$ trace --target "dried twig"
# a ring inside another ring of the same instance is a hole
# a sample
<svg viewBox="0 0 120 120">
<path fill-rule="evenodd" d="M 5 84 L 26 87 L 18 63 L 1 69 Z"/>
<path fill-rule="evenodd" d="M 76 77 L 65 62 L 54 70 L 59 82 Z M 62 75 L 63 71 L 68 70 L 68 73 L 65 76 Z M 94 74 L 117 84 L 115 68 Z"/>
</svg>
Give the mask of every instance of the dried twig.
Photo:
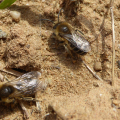
<svg viewBox="0 0 120 120">
<path fill-rule="evenodd" d="M 114 0 L 110 0 L 112 1 L 111 4 L 110 9 L 111 15 L 111 19 L 112 25 L 111 23 L 112 27 L 112 46 L 113 50 L 112 59 L 112 86 L 114 86 L 114 71 L 115 57 L 115 35 L 114 24 L 114 20 L 113 7 Z"/>
<path fill-rule="evenodd" d="M 94 72 L 93 72 L 91 68 L 82 60 L 82 61 L 85 66 L 93 75 L 93 76 L 99 80 L 103 80 Z"/>
<path fill-rule="evenodd" d="M 105 20 L 107 16 L 109 10 L 109 6 L 105 14 L 104 15 L 102 23 L 100 27 L 100 32 L 102 32 L 103 28 L 104 28 Z M 112 0 L 110 0 L 110 3 L 109 3 L 111 6 Z"/>
<path fill-rule="evenodd" d="M 17 71 L 10 69 L 0 69 L 0 71 L 5 72 L 5 73 L 13 75 L 18 77 L 22 75 L 24 73 L 21 73 Z"/>
</svg>

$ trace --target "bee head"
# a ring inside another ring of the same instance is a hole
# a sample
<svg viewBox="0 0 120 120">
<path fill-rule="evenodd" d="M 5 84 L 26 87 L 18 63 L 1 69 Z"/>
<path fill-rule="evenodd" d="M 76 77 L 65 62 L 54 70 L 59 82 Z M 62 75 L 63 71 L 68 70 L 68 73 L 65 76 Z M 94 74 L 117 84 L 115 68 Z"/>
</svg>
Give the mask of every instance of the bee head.
<svg viewBox="0 0 120 120">
<path fill-rule="evenodd" d="M 47 19 L 39 19 L 42 21 L 46 21 L 44 20 L 52 22 L 54 24 L 53 27 L 53 32 L 55 36 L 59 36 L 60 34 L 64 35 L 62 34 L 71 34 L 72 28 L 72 26 L 66 22 L 65 21 L 61 22 L 59 20 L 59 16 L 62 10 L 64 11 L 63 8 L 61 8 L 58 14 L 58 19 L 57 23 L 51 20 Z"/>
<path fill-rule="evenodd" d="M 14 87 L 10 86 L 3 85 L 0 89 L 0 98 L 3 98 L 8 97 L 12 92 L 13 94 L 13 88 Z"/>
<path fill-rule="evenodd" d="M 65 34 L 71 34 L 71 29 L 70 25 L 66 22 L 60 22 L 56 24 L 55 24 L 53 28 L 54 33 L 57 35 L 60 33 Z"/>
</svg>

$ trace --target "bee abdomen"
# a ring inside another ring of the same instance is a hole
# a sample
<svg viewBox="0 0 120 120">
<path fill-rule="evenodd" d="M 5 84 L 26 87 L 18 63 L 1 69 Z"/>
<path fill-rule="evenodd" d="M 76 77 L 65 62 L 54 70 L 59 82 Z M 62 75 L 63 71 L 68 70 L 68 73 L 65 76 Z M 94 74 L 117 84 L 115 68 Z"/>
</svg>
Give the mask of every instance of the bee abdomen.
<svg viewBox="0 0 120 120">
<path fill-rule="evenodd" d="M 85 55 L 87 53 L 79 49 L 73 45 L 71 44 L 70 46 L 72 51 L 73 51 L 78 54 L 83 55 Z"/>
</svg>

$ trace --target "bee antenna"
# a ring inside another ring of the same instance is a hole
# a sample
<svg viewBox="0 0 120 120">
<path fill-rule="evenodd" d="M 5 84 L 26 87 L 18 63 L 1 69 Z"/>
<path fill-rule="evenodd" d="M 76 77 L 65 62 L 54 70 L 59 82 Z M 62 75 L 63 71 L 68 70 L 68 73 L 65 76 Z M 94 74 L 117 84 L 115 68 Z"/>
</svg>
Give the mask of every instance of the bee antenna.
<svg viewBox="0 0 120 120">
<path fill-rule="evenodd" d="M 40 19 L 40 21 L 43 21 L 44 20 L 52 22 L 54 25 L 54 21 L 53 21 L 49 19 Z"/>
<path fill-rule="evenodd" d="M 65 9 L 61 8 L 58 14 L 58 23 L 59 21 L 59 16 L 62 10 L 65 11 L 63 10 Z"/>
</svg>

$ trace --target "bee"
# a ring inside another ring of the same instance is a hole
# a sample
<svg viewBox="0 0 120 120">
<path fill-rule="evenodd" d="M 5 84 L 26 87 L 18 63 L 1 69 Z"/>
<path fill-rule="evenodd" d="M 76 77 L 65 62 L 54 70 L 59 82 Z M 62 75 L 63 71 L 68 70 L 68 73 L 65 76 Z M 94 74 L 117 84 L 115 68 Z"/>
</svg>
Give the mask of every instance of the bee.
<svg viewBox="0 0 120 120">
<path fill-rule="evenodd" d="M 0 85 L 0 102 L 2 102 L 9 103 L 18 101 L 18 102 L 23 100 L 28 101 L 38 101 L 35 98 L 29 97 L 33 95 L 38 91 L 40 90 L 44 90 L 46 88 L 47 84 L 47 82 L 44 82 L 37 79 L 41 76 L 41 73 L 37 71 L 31 71 L 33 72 L 29 72 L 25 74 L 24 74 L 16 79 L 15 80 L 9 81 Z"/>
<path fill-rule="evenodd" d="M 53 30 L 53 32 L 57 39 L 61 42 L 62 42 L 63 45 L 68 52 L 69 53 L 73 56 L 75 52 L 76 53 L 82 55 L 83 55 L 89 52 L 91 49 L 89 42 L 87 41 L 81 32 L 82 31 L 80 31 L 77 29 L 76 29 L 71 25 L 67 22 L 66 21 L 60 22 L 59 21 L 59 15 L 61 10 L 60 9 L 58 16 L 58 21 L 59 22 L 55 23 L 51 20 L 47 19 L 40 19 L 42 20 L 46 20 L 50 21 L 54 23 Z"/>
<path fill-rule="evenodd" d="M 76 30 L 69 24 L 66 22 L 60 22 L 56 24 L 55 25 L 53 28 L 53 30 L 55 35 L 58 39 L 58 40 L 63 42 L 65 48 L 69 50 L 68 51 L 72 54 L 72 52 L 82 55 L 85 54 L 91 50 L 89 42 L 83 37 L 83 35 Z"/>
</svg>

